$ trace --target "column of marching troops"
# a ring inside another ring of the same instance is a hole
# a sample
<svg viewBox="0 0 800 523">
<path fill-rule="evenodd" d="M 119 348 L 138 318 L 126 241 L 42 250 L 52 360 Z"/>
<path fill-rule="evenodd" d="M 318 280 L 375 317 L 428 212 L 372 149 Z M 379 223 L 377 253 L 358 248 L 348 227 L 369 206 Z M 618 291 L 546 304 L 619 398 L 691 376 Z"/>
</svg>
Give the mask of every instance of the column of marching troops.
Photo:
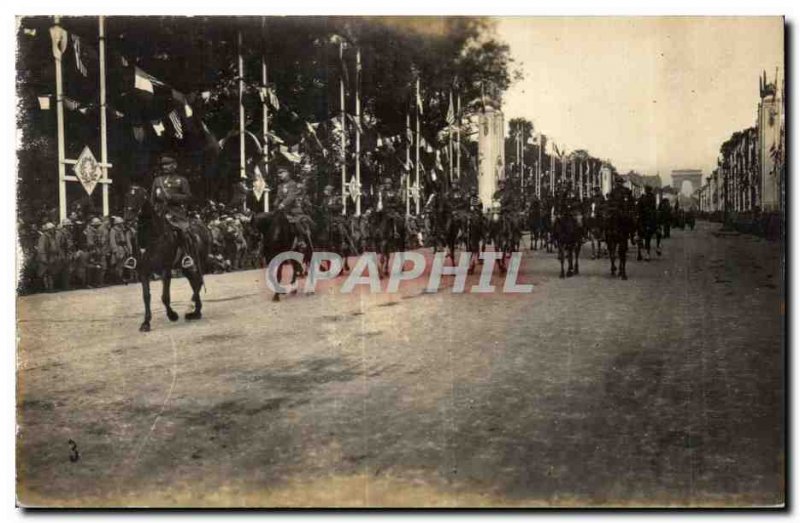
<svg viewBox="0 0 800 523">
<path fill-rule="evenodd" d="M 272 209 L 285 212 L 296 227 L 298 239 L 314 242 L 312 231 L 335 227 L 347 231 L 347 246 L 316 245 L 344 252 L 356 253 L 368 250 L 372 215 L 376 213 L 392 214 L 406 222 L 407 248 L 431 246 L 438 240 L 432 217 L 443 212 L 466 219 L 477 218 L 485 222 L 514 223 L 520 233 L 525 229 L 532 231 L 536 225 L 530 220 L 533 214 L 545 216 L 551 213 L 576 212 L 589 219 L 599 217 L 610 202 L 614 192 L 606 196 L 595 185 L 592 194 L 580 199 L 566 180 L 553 195 L 544 190 L 540 199 L 532 183 L 523 189 L 518 178 L 512 176 L 500 181 L 491 210 L 485 213 L 475 187 L 444 183 L 432 184 L 419 216 L 405 216 L 405 203 L 399 181 L 384 177 L 371 192 L 362 194 L 365 212 L 360 215 L 343 216 L 341 197 L 333 185 L 326 185 L 314 199 L 309 193 L 309 181 L 313 171 L 309 159 L 305 158 L 297 176 L 289 165 L 277 168 L 279 182 Z M 77 201 L 68 218 L 55 224 L 55 209 L 43 212 L 39 220 L 29 224 L 22 221 L 18 223 L 20 240 L 24 255 L 23 280 L 27 291 L 96 287 L 135 281 L 135 273 L 124 264 L 132 256 L 135 243 L 135 225 L 119 216 L 99 216 L 87 205 Z M 188 212 L 208 225 L 212 238 L 211 254 L 206 273 L 262 267 L 260 235 L 249 225 L 254 214 L 244 203 L 250 189 L 239 181 L 240 188 L 228 204 L 211 201 L 189 205 Z M 669 237 L 670 225 L 688 223 L 693 227 L 694 219 L 663 198 L 657 209 L 653 191 L 648 190 L 637 201 L 629 192 L 625 200 L 630 202 L 630 212 L 636 214 L 640 221 L 650 221 L 650 214 L 658 222 L 660 237 Z"/>
</svg>

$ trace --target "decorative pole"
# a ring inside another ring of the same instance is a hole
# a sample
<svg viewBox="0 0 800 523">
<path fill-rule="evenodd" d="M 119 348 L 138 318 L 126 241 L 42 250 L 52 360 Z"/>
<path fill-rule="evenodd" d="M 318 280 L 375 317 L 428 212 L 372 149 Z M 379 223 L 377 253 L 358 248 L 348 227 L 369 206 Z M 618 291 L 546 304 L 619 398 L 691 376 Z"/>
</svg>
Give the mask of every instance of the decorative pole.
<svg viewBox="0 0 800 523">
<path fill-rule="evenodd" d="M 410 129 L 410 115 L 407 111 L 406 118 L 406 162 L 405 171 L 406 169 L 405 178 L 405 191 L 406 215 L 410 216 L 410 178 L 411 174 L 410 169 L 410 153 L 411 143 L 409 139 Z"/>
<path fill-rule="evenodd" d="M 416 101 L 417 99 L 416 108 L 416 144 L 415 167 L 415 190 L 416 194 L 415 203 L 415 214 L 420 215 L 420 201 L 421 197 L 420 184 L 419 161 L 420 137 L 420 113 L 419 100 L 421 100 L 420 95 L 420 84 L 419 77 L 416 78 Z"/>
<path fill-rule="evenodd" d="M 356 135 L 355 148 L 355 167 L 356 185 L 358 188 L 358 193 L 356 196 L 356 208 L 355 212 L 356 216 L 361 216 L 361 198 L 360 157 L 360 125 L 361 121 L 360 117 L 361 113 L 360 104 L 360 82 L 361 60 L 360 49 L 356 50 L 356 69 L 357 73 L 356 77 L 355 108 L 355 116 L 357 124 L 355 130 Z"/>
<path fill-rule="evenodd" d="M 265 57 L 265 46 L 262 41 L 262 58 L 261 62 L 262 68 L 262 87 L 264 95 L 262 101 L 262 117 L 263 141 L 264 145 L 263 149 L 264 167 L 265 171 L 264 178 L 263 208 L 264 212 L 269 212 L 269 188 L 268 184 L 269 176 L 269 125 L 268 76 L 267 65 Z M 262 39 L 264 34 L 265 18 L 262 16 Z"/>
<path fill-rule="evenodd" d="M 342 199 L 343 203 L 342 214 L 346 216 L 347 206 L 346 154 L 346 122 L 344 78 L 342 74 L 340 77 L 340 97 L 341 119 L 341 169 Z M 343 54 L 344 46 L 344 42 L 340 40 L 340 48 L 339 52 L 340 62 L 344 68 Z"/>
<path fill-rule="evenodd" d="M 101 138 L 101 169 L 103 182 L 102 185 L 102 198 L 103 216 L 109 216 L 109 196 L 108 171 L 107 130 L 106 80 L 105 57 L 106 46 L 105 41 L 105 37 L 104 16 L 99 16 L 98 26 L 99 30 L 100 92 L 100 116 Z"/>
<path fill-rule="evenodd" d="M 461 164 L 461 138 L 460 134 L 461 120 L 461 106 L 460 91 L 457 95 L 457 116 L 456 139 L 456 177 L 460 180 Z"/>
<path fill-rule="evenodd" d="M 60 20 L 60 16 L 54 16 L 55 25 L 51 30 L 51 36 L 53 39 L 53 48 L 55 64 L 56 86 L 57 124 L 58 160 L 59 190 L 59 217 L 61 221 L 67 219 L 66 180 L 65 149 L 64 126 L 63 95 L 62 63 L 61 61 L 62 51 L 59 45 L 59 35 L 63 30 L 59 24 Z"/>
</svg>

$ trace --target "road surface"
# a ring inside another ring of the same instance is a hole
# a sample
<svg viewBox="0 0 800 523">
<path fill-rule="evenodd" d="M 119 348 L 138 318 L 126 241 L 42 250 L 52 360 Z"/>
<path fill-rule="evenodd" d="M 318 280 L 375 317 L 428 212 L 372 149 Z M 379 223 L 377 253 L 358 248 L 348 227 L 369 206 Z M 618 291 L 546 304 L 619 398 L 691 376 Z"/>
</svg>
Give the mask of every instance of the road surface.
<svg viewBox="0 0 800 523">
<path fill-rule="evenodd" d="M 243 506 L 711 506 L 780 504 L 784 497 L 783 312 L 780 245 L 748 236 L 715 236 L 718 225 L 700 222 L 696 231 L 675 231 L 658 260 L 629 263 L 629 281 L 610 278 L 608 260 L 589 261 L 586 248 L 579 277 L 560 280 L 554 254 L 525 251 L 520 280 L 536 285 L 530 295 L 421 293 L 423 279 L 403 285 L 399 294 L 339 293 L 340 279 L 311 296 L 293 296 L 271 303 L 261 270 L 208 276 L 202 321 L 169 323 L 159 301 L 160 283 L 154 284 L 153 332 L 138 333 L 142 307 L 138 285 L 21 297 L 18 302 L 18 500 L 28 505 Z M 185 311 L 190 294 L 185 280 L 172 285 L 176 310 Z"/>
</svg>

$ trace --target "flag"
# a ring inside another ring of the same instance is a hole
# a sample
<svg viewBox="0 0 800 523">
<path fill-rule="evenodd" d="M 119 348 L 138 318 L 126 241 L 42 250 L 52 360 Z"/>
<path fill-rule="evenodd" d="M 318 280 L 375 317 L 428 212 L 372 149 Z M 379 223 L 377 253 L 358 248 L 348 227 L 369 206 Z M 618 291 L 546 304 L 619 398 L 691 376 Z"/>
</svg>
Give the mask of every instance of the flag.
<svg viewBox="0 0 800 523">
<path fill-rule="evenodd" d="M 363 129 L 359 120 L 359 119 L 352 115 L 348 114 L 347 115 L 348 119 L 357 130 L 358 134 L 363 134 Z"/>
<path fill-rule="evenodd" d="M 47 95 L 43 96 L 39 96 L 38 99 L 41 111 L 42 110 L 49 110 L 50 108 L 50 95 Z"/>
<path fill-rule="evenodd" d="M 455 116 L 454 111 L 452 91 L 451 90 L 449 97 L 449 105 L 446 117 L 447 124 L 451 126 L 455 123 Z"/>
<path fill-rule="evenodd" d="M 24 28 L 23 31 L 24 34 L 30 36 L 35 37 L 36 35 L 36 30 L 34 27 L 33 29 L 29 28 Z"/>
<path fill-rule="evenodd" d="M 185 104 L 184 107 L 184 111 L 185 115 L 187 118 L 191 118 L 193 115 L 193 111 L 190 105 L 189 104 Z"/>
<path fill-rule="evenodd" d="M 85 65 L 82 60 L 81 53 L 81 45 L 80 38 L 72 33 L 73 46 L 75 57 L 75 61 L 76 67 L 81 74 L 85 77 L 87 77 L 88 71 Z"/>
<path fill-rule="evenodd" d="M 280 104 L 277 96 L 273 89 L 268 89 L 268 93 L 270 105 L 272 105 L 275 110 L 279 110 L 280 108 Z"/>
<path fill-rule="evenodd" d="M 155 132 L 159 137 L 164 133 L 165 129 L 165 128 L 161 120 L 156 120 L 158 121 L 151 122 L 151 124 Z"/>
<path fill-rule="evenodd" d="M 280 145 L 279 150 L 282 155 L 292 163 L 300 163 L 301 159 L 300 155 L 295 152 L 291 151 L 284 145 Z"/>
<path fill-rule="evenodd" d="M 270 140 L 276 143 L 280 144 L 284 144 L 285 142 L 278 136 L 271 132 L 267 132 L 267 135 Z"/>
<path fill-rule="evenodd" d="M 424 114 L 422 101 L 420 91 L 420 82 L 419 78 L 417 78 L 416 83 L 416 99 L 417 109 L 420 115 Z"/>
<path fill-rule="evenodd" d="M 152 80 L 152 77 L 137 67 L 135 69 L 135 78 L 134 87 L 137 89 L 149 92 L 152 94 L 154 93 L 154 88 Z"/>
<path fill-rule="evenodd" d="M 76 101 L 72 99 L 65 96 L 64 95 L 63 100 L 64 107 L 71 111 L 73 111 L 77 110 L 80 106 Z"/>
<path fill-rule="evenodd" d="M 125 114 L 117 110 L 114 110 L 113 112 L 115 117 L 119 119 L 124 118 Z"/>
<path fill-rule="evenodd" d="M 183 130 L 181 121 L 179 116 L 176 110 L 172 110 L 168 116 L 173 126 L 175 132 L 175 136 L 179 139 L 183 139 Z"/>
</svg>

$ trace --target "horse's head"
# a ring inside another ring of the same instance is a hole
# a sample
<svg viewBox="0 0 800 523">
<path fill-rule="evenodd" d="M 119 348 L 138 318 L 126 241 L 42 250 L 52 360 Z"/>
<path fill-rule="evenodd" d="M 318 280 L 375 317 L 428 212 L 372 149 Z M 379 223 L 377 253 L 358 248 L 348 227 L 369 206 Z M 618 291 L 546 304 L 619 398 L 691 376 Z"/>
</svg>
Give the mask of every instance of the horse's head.
<svg viewBox="0 0 800 523">
<path fill-rule="evenodd" d="M 149 196 L 147 190 L 140 186 L 136 185 L 132 185 L 126 193 L 124 201 L 124 219 L 128 222 L 134 222 L 140 215 L 145 206 L 149 204 Z"/>
</svg>

